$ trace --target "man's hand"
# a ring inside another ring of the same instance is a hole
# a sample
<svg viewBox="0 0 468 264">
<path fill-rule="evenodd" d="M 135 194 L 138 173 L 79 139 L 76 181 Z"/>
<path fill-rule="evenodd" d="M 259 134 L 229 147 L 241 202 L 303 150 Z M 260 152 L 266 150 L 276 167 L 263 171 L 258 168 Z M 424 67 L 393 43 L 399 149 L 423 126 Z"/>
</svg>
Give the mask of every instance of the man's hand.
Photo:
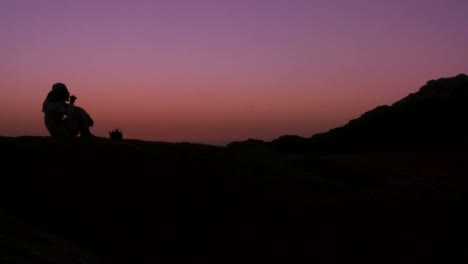
<svg viewBox="0 0 468 264">
<path fill-rule="evenodd" d="M 70 103 L 73 104 L 77 98 L 77 97 L 73 95 L 71 96 L 70 97 Z"/>
</svg>

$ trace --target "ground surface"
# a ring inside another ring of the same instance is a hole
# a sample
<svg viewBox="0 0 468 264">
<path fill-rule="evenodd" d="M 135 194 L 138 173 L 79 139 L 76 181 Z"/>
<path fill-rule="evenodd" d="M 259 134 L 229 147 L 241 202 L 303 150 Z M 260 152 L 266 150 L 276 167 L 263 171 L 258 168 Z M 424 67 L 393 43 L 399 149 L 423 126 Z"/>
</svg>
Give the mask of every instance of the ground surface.
<svg viewBox="0 0 468 264">
<path fill-rule="evenodd" d="M 46 137 L 0 137 L 0 156 L 2 166 L 0 212 L 2 218 L 0 230 L 1 259 L 3 263 L 176 263 L 212 262 L 217 263 L 280 260 L 291 263 L 316 261 L 323 262 L 424 262 L 437 259 L 448 261 L 460 259 L 465 239 L 466 206 L 468 185 L 468 152 L 458 151 L 391 152 L 314 155 L 286 154 L 261 146 L 229 148 L 183 143 L 146 142 L 135 140 L 116 142 L 99 138 L 92 141 L 72 140 L 56 140 Z"/>
</svg>

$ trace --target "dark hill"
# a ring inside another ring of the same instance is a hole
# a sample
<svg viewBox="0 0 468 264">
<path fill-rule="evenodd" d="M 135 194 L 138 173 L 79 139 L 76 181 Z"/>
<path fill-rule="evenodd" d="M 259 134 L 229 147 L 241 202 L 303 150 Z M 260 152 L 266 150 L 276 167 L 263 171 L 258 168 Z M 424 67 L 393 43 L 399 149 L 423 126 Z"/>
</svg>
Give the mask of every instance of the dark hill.
<svg viewBox="0 0 468 264">
<path fill-rule="evenodd" d="M 366 151 L 438 150 L 443 149 L 466 149 L 468 145 L 468 75 L 461 74 L 454 77 L 428 81 L 419 91 L 408 96 L 391 105 L 380 106 L 365 113 L 360 117 L 351 121 L 344 126 L 333 129 L 325 133 L 316 134 L 310 138 L 292 137 L 294 136 L 281 137 L 269 143 L 273 148 L 285 151 L 305 153 L 347 152 Z"/>
<path fill-rule="evenodd" d="M 432 152 L 370 153 L 347 155 L 299 155 L 273 151 L 260 141 L 252 140 L 225 148 L 199 144 L 152 142 L 125 140 L 118 142 L 100 138 L 93 141 L 69 140 L 56 140 L 46 137 L 0 137 L 0 157 L 2 168 L 0 182 L 0 263 L 238 263 L 247 259 L 262 262 L 275 260 L 290 263 L 369 261 L 381 263 L 395 263 L 399 260 L 446 259 L 447 255 L 427 248 L 439 248 L 449 241 L 459 241 L 450 237 L 466 238 L 456 222 L 465 223 L 467 219 L 448 209 L 459 203 L 466 204 L 468 166 L 466 152 Z"/>
</svg>

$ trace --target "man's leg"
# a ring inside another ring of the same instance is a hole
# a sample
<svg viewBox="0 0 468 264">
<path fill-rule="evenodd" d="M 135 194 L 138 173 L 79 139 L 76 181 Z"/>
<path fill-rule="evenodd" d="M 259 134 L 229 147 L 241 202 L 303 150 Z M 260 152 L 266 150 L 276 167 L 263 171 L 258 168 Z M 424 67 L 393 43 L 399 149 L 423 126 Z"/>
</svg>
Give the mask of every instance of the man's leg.
<svg viewBox="0 0 468 264">
<path fill-rule="evenodd" d="M 91 137 L 93 136 L 89 129 L 89 127 L 93 124 L 90 124 L 90 121 L 88 113 L 82 108 L 80 107 L 75 107 L 75 109 L 73 113 L 69 118 L 71 118 L 76 125 L 76 126 L 79 131 L 81 137 Z"/>
<path fill-rule="evenodd" d="M 47 130 L 48 130 L 51 137 L 60 138 L 74 137 L 78 135 L 79 133 L 77 126 L 74 121 L 73 121 L 68 118 L 66 118 L 62 120 L 53 116 L 48 116 L 46 115 L 44 119 Z"/>
</svg>

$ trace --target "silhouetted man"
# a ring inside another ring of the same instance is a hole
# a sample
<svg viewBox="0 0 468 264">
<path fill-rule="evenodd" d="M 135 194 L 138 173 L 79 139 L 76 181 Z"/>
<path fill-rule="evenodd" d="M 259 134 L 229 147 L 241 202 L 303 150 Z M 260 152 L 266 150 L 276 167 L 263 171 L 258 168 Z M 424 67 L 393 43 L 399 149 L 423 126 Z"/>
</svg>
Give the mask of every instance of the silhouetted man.
<svg viewBox="0 0 468 264">
<path fill-rule="evenodd" d="M 42 111 L 44 114 L 44 121 L 47 129 L 52 137 L 74 137 L 80 134 L 80 137 L 94 137 L 89 128 L 94 125 L 94 122 L 88 113 L 82 108 L 74 105 L 77 96 L 71 96 L 65 84 L 61 83 L 55 83 L 43 103 Z"/>
</svg>

